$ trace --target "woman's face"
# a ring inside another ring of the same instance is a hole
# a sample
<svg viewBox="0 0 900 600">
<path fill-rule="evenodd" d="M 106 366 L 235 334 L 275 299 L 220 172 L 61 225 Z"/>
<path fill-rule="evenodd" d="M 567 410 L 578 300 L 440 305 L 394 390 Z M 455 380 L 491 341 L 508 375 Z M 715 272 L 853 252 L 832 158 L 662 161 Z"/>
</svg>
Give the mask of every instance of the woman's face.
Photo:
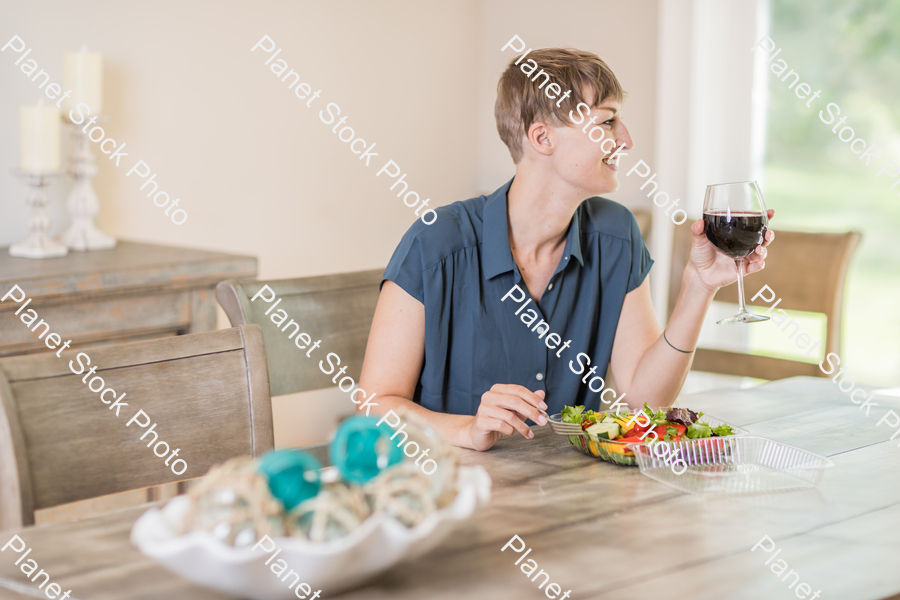
<svg viewBox="0 0 900 600">
<path fill-rule="evenodd" d="M 588 113 L 583 105 L 580 112 L 573 112 L 572 116 L 577 120 L 583 118 L 581 125 L 570 121 L 568 126 L 552 127 L 558 142 L 552 156 L 552 160 L 556 173 L 572 186 L 588 195 L 596 195 L 615 191 L 620 186 L 617 177 L 617 163 L 621 153 L 612 161 L 608 161 L 620 146 L 625 145 L 621 152 L 625 152 L 633 146 L 633 142 L 621 116 L 621 105 L 616 99 L 607 99 Z M 605 141 L 609 139 L 615 140 L 615 144 Z"/>
</svg>

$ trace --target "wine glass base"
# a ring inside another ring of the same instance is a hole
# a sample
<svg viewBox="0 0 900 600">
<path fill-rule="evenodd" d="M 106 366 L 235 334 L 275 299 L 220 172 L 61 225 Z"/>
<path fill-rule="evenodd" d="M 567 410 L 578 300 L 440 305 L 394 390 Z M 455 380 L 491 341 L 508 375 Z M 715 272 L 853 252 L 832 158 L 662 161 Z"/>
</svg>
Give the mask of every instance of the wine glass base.
<svg viewBox="0 0 900 600">
<path fill-rule="evenodd" d="M 717 321 L 717 324 L 738 324 L 758 322 L 770 320 L 770 318 L 766 316 L 758 315 L 747 312 L 743 312 L 733 316 Z"/>
</svg>

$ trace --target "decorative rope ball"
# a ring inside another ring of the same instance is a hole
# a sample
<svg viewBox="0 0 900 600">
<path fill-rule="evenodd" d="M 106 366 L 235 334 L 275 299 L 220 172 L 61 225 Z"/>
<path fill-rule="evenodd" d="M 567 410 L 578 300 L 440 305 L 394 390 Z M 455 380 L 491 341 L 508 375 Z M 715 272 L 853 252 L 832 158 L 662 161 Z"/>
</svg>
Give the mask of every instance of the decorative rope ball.
<svg viewBox="0 0 900 600">
<path fill-rule="evenodd" d="M 402 421 L 407 424 L 405 430 L 409 435 L 408 441 L 415 441 L 422 449 L 426 448 L 430 450 L 428 457 L 436 462 L 437 468 L 432 474 L 425 474 L 418 465 L 419 472 L 426 478 L 436 508 L 442 508 L 450 504 L 457 495 L 457 480 L 459 461 L 457 451 L 447 440 L 422 418 L 408 409 L 398 408 L 395 412 L 399 415 Z M 415 464 L 411 460 L 404 463 Z"/>
<path fill-rule="evenodd" d="M 195 530 L 203 530 L 211 532 L 213 536 L 233 546 L 242 547 L 252 545 L 265 534 L 271 537 L 284 535 L 281 503 L 270 495 L 267 480 L 256 472 L 256 462 L 248 457 L 238 457 L 214 468 L 187 493 L 192 503 L 182 523 L 182 533 Z"/>
<path fill-rule="evenodd" d="M 424 474 L 414 462 L 406 461 L 388 469 L 369 482 L 364 488 L 367 501 L 374 512 L 383 512 L 395 518 L 408 527 L 415 527 L 437 508 L 428 474 Z"/>
<path fill-rule="evenodd" d="M 284 520 L 288 535 L 305 538 L 315 542 L 325 542 L 342 537 L 357 528 L 371 513 L 370 509 L 364 498 L 360 488 L 337 482 L 324 484 L 316 496 L 303 502 L 286 514 Z"/>
</svg>

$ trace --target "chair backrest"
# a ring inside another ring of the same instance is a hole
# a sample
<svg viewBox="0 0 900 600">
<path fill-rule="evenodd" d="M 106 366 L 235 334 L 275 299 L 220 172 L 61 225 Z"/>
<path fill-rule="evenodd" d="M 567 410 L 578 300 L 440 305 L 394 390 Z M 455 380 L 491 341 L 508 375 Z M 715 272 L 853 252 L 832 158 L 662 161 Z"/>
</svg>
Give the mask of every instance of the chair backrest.
<svg viewBox="0 0 900 600">
<path fill-rule="evenodd" d="M 765 270 L 745 277 L 745 299 L 749 306 L 751 297 L 766 284 L 773 290 L 777 298 L 782 299 L 777 308 L 825 314 L 827 321 L 827 333 L 822 345 L 825 353 L 831 352 L 840 353 L 843 291 L 850 260 L 861 238 L 861 233 L 853 231 L 842 233 L 813 233 L 778 230 L 776 241 L 769 247 Z M 693 370 L 772 380 L 801 375 L 825 377 L 817 365 L 793 360 L 751 355 L 728 351 L 699 348 L 694 359 Z M 669 291 L 668 314 L 672 313 L 680 291 L 681 275 L 689 259 L 691 236 L 689 224 L 675 227 Z M 719 289 L 715 301 L 738 304 L 737 284 Z"/>
<path fill-rule="evenodd" d="M 271 392 L 273 396 L 333 387 L 332 377 L 323 373 L 317 363 L 326 358 L 327 353 L 336 353 L 341 359 L 340 365 L 349 367 L 346 374 L 358 382 L 370 330 L 378 298 L 383 269 L 293 279 L 239 282 L 234 280 L 223 281 L 216 288 L 217 299 L 233 326 L 248 323 L 260 325 L 265 344 Z M 321 346 L 308 358 L 309 348 L 299 349 L 306 343 L 297 341 L 301 333 L 306 333 L 313 342 L 321 340 Z M 299 323 L 299 330 L 291 322 Z M 263 294 L 252 300 L 262 290 Z"/>
<path fill-rule="evenodd" d="M 103 495 L 203 476 L 211 466 L 236 456 L 261 454 L 273 447 L 273 425 L 263 343 L 260 328 L 250 325 L 226 330 L 64 352 L 58 358 L 54 352 L 0 359 L 0 530 L 33 524 L 35 510 Z M 117 397 L 121 406 L 112 409 Z"/>
<path fill-rule="evenodd" d="M 642 237 L 645 241 L 649 240 L 649 236 L 652 229 L 652 212 L 644 209 L 639 209 L 632 211 L 638 224 Z"/>
</svg>

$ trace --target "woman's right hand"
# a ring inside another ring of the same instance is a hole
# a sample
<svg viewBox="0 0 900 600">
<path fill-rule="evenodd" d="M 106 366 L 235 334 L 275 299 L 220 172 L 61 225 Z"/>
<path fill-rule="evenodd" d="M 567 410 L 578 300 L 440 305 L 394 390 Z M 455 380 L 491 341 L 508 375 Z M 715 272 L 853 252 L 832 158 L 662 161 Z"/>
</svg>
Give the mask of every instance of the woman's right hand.
<svg viewBox="0 0 900 600">
<path fill-rule="evenodd" d="M 500 438 L 512 435 L 517 431 L 527 439 L 531 439 L 534 435 L 524 420 L 529 419 L 542 426 L 547 424 L 547 418 L 540 413 L 548 408 L 544 402 L 545 394 L 543 390 L 533 392 L 522 386 L 514 384 L 494 384 L 491 389 L 483 394 L 479 408 L 469 427 L 469 433 L 472 443 L 471 448 L 481 451 L 491 448 Z"/>
</svg>

